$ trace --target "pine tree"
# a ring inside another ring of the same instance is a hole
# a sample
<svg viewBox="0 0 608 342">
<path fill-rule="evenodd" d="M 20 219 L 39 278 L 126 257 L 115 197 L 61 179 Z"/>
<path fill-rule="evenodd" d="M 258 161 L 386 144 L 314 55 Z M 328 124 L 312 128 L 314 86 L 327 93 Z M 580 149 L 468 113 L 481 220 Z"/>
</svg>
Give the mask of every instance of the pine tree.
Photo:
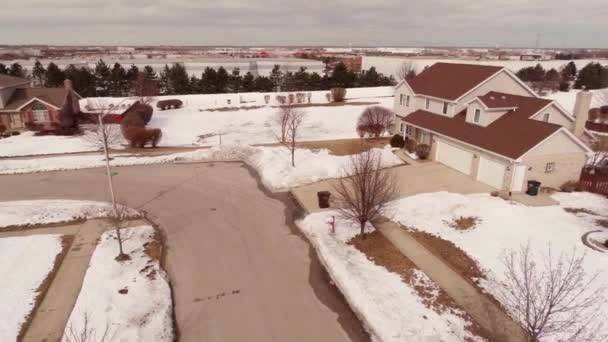
<svg viewBox="0 0 608 342">
<path fill-rule="evenodd" d="M 249 72 L 247 72 L 243 78 L 242 84 L 242 88 L 243 92 L 251 92 L 255 91 L 255 83 L 254 85 L 255 80 L 253 75 Z"/>
<path fill-rule="evenodd" d="M 379 86 L 382 82 L 382 81 L 378 72 L 377 72 L 375 67 L 371 67 L 370 69 L 361 73 L 358 84 L 362 87 L 370 87 Z"/>
<path fill-rule="evenodd" d="M 216 92 L 219 93 L 227 93 L 228 91 L 228 86 L 230 81 L 230 77 L 226 70 L 222 65 L 218 69 L 217 73 L 216 84 Z"/>
<path fill-rule="evenodd" d="M 116 62 L 114 65 L 110 73 L 110 80 L 109 95 L 116 97 L 123 97 L 128 94 L 129 86 L 129 80 L 127 76 L 127 73 L 120 63 Z"/>
<path fill-rule="evenodd" d="M 273 86 L 277 91 L 281 91 L 280 90 L 283 85 L 283 80 L 284 75 L 282 71 L 281 70 L 280 65 L 276 64 L 275 64 L 271 72 L 269 77 L 273 84 Z"/>
<path fill-rule="evenodd" d="M 8 71 L 8 75 L 16 77 L 25 78 L 26 74 L 26 71 L 19 63 L 15 62 L 10 67 Z"/>
<path fill-rule="evenodd" d="M 158 77 L 156 73 L 152 67 L 148 65 L 146 65 L 143 70 L 144 73 L 148 79 L 152 79 L 156 80 Z"/>
<path fill-rule="evenodd" d="M 50 62 L 47 67 L 46 74 L 46 81 L 45 86 L 48 87 L 60 87 L 63 83 L 63 82 L 66 78 L 64 73 L 55 63 L 51 62 Z"/>
<path fill-rule="evenodd" d="M 139 72 L 139 68 L 135 65 L 133 63 L 129 69 L 126 73 L 126 77 L 129 82 L 129 83 L 134 81 L 137 79 Z"/>
<path fill-rule="evenodd" d="M 40 61 L 36 60 L 35 64 L 32 70 L 32 75 L 34 82 L 37 87 L 43 87 L 46 83 L 46 71 L 40 62 Z"/>
<path fill-rule="evenodd" d="M 332 73 L 331 78 L 332 87 L 342 87 L 347 88 L 353 86 L 356 79 L 356 74 L 349 70 L 343 62 L 339 62 L 334 68 Z"/>
<path fill-rule="evenodd" d="M 238 68 L 234 68 L 230 77 L 229 83 L 229 87 L 228 91 L 233 93 L 237 93 L 241 91 L 241 88 L 242 78 L 240 75 L 240 69 Z"/>
<path fill-rule="evenodd" d="M 254 83 L 254 87 L 255 91 L 262 92 L 272 92 L 274 87 L 274 83 L 272 81 L 269 77 L 260 76 L 255 79 Z"/>
<path fill-rule="evenodd" d="M 561 72 L 561 74 L 563 81 L 571 81 L 575 78 L 577 73 L 577 69 L 576 64 L 572 61 L 569 62 L 569 63 L 565 65 Z"/>
<path fill-rule="evenodd" d="M 598 63 L 591 62 L 584 67 L 580 70 L 574 86 L 576 89 L 580 89 L 584 87 L 587 89 L 597 89 L 604 88 L 608 87 L 608 67 L 604 67 Z"/>
<path fill-rule="evenodd" d="M 111 70 L 104 61 L 100 59 L 96 65 L 95 70 L 95 83 L 97 96 L 109 96 L 111 92 Z"/>
<path fill-rule="evenodd" d="M 8 69 L 5 64 L 0 63 L 0 74 L 4 74 L 4 75 L 8 74 Z"/>
<path fill-rule="evenodd" d="M 172 88 L 169 80 L 171 71 L 168 65 L 166 65 L 163 69 L 160 74 L 159 87 L 160 94 L 165 95 L 170 95 L 175 94 L 174 90 Z"/>
<path fill-rule="evenodd" d="M 190 78 L 188 74 L 184 65 L 180 63 L 176 63 L 170 68 L 169 78 L 169 82 L 175 94 L 190 94 Z"/>
<path fill-rule="evenodd" d="M 201 82 L 201 92 L 204 94 L 212 94 L 217 93 L 217 82 L 218 76 L 216 70 L 210 67 L 206 67 L 202 75 Z"/>
</svg>

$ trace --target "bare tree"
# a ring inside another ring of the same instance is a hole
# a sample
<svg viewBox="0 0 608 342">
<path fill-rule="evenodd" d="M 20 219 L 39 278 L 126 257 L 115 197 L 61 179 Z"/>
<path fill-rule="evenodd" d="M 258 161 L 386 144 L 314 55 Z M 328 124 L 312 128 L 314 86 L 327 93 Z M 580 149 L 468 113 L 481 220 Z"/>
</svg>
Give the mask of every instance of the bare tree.
<svg viewBox="0 0 608 342">
<path fill-rule="evenodd" d="M 399 80 L 409 80 L 413 79 L 416 75 L 416 72 L 411 61 L 407 60 L 406 59 L 399 67 L 397 71 L 397 76 Z"/>
<path fill-rule="evenodd" d="M 367 135 L 371 137 L 377 138 L 390 130 L 393 125 L 394 114 L 391 110 L 381 106 L 370 106 L 365 109 L 360 116 L 357 123 L 357 131 L 360 136 L 364 136 Z"/>
<path fill-rule="evenodd" d="M 338 209 L 341 217 L 349 221 L 359 223 L 362 237 L 365 238 L 365 227 L 368 222 L 374 224 L 383 222 L 387 207 L 389 203 L 397 198 L 397 178 L 394 172 L 388 169 L 382 169 L 382 158 L 380 152 L 372 150 L 350 157 L 350 164 L 344 171 L 346 177 L 338 180 L 334 187 L 335 192 L 337 193 Z"/>
<path fill-rule="evenodd" d="M 111 339 L 108 334 L 109 328 L 106 324 L 104 332 L 98 336 L 97 332 L 95 328 L 89 326 L 90 320 L 88 312 L 84 312 L 81 327 L 76 327 L 71 324 L 64 330 L 64 334 L 62 340 L 64 342 L 104 342 Z"/>
<path fill-rule="evenodd" d="M 299 138 L 300 130 L 306 114 L 306 112 L 291 105 L 287 105 L 285 106 L 281 106 L 275 118 L 275 123 L 279 128 L 279 132 L 277 135 L 277 140 L 289 149 L 291 153 L 292 166 L 295 167 L 295 153 L 297 142 Z"/>
<path fill-rule="evenodd" d="M 139 98 L 140 103 L 145 104 L 149 104 L 152 100 L 153 97 L 159 95 L 159 84 L 158 80 L 148 78 L 146 74 L 140 71 L 132 83 L 132 93 Z"/>
<path fill-rule="evenodd" d="M 105 150 L 105 146 L 110 147 L 110 146 L 119 145 L 123 140 L 123 136 L 119 125 L 115 124 L 106 124 L 98 122 L 82 136 L 88 144 L 101 150 Z"/>
<path fill-rule="evenodd" d="M 593 156 L 588 160 L 588 165 L 595 167 L 604 165 L 608 159 L 608 138 L 601 137 L 591 145 L 594 152 Z"/>
<path fill-rule="evenodd" d="M 113 213 L 108 217 L 108 221 L 109 221 L 114 230 L 115 236 L 118 243 L 119 249 L 119 254 L 115 259 L 118 261 L 122 261 L 129 260 L 130 256 L 124 252 L 123 243 L 131 237 L 128 235 L 124 235 L 122 230 L 126 225 L 130 217 L 130 210 L 126 205 L 116 204 L 115 208 L 113 208 Z"/>
<path fill-rule="evenodd" d="M 552 255 L 550 245 L 547 252 L 535 254 L 528 243 L 517 251 L 512 251 L 503 255 L 502 261 L 506 268 L 506 280 L 496 285 L 499 291 L 498 298 L 512 315 L 520 322 L 527 333 L 529 342 L 537 342 L 542 340 L 579 341 L 605 341 L 601 327 L 603 318 L 599 309 L 607 304 L 604 297 L 605 288 L 597 284 L 599 273 L 587 274 L 584 268 L 584 254 L 574 251 L 570 254 L 563 253 L 556 257 Z"/>
</svg>

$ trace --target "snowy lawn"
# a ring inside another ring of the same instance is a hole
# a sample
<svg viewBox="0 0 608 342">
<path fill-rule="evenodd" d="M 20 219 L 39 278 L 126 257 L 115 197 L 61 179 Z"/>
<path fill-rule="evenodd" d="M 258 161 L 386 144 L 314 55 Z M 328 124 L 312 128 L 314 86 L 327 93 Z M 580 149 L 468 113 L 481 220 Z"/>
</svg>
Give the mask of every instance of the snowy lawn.
<svg viewBox="0 0 608 342">
<path fill-rule="evenodd" d="M 404 282 L 399 274 L 393 273 L 369 260 L 367 256 L 351 245 L 346 243 L 359 233 L 358 227 L 342 221 L 337 221 L 335 234 L 330 233 L 327 222 L 336 212 L 331 211 L 308 215 L 297 224 L 314 246 L 321 260 L 331 277 L 350 305 L 364 323 L 373 340 L 383 342 L 396 341 L 463 341 L 465 337 L 481 340 L 464 329 L 471 324 L 450 309 L 441 313 L 428 307 L 419 296 L 415 289 Z M 433 295 L 437 296 L 439 292 L 438 286 L 421 271 L 415 272 L 417 283 L 427 287 L 434 288 Z"/>
<path fill-rule="evenodd" d="M 64 334 L 83 333 L 85 316 L 88 321 L 88 331 L 99 336 L 107 332 L 108 340 L 115 341 L 173 341 L 171 293 L 167 276 L 160 266 L 158 258 L 160 253 L 153 246 L 159 243 L 155 239 L 155 231 L 150 225 L 123 229 L 123 235 L 129 237 L 124 243 L 125 253 L 130 254 L 131 260 L 119 262 L 114 259 L 118 254 L 118 247 L 113 232 L 107 232 L 102 235 L 99 243 L 93 254 L 77 301 L 68 321 Z"/>
<path fill-rule="evenodd" d="M 532 207 L 511 203 L 486 194 L 465 195 L 443 192 L 416 195 L 395 201 L 392 206 L 395 220 L 406 226 L 426 232 L 452 242 L 470 256 L 481 268 L 487 279 L 480 279 L 480 285 L 491 294 L 499 295 L 492 280 L 504 281 L 506 268 L 500 260 L 505 252 L 516 251 L 529 242 L 535 257 L 541 262 L 541 254 L 547 254 L 549 244 L 553 255 L 575 251 L 586 252 L 585 269 L 590 275 L 600 270 L 599 284 L 608 284 L 608 254 L 595 251 L 581 244 L 581 236 L 586 232 L 604 229 L 599 226 L 597 221 L 605 218 L 598 216 L 608 214 L 608 199 L 601 196 L 588 193 L 559 193 L 552 195 L 561 205 L 545 207 Z M 461 217 L 473 217 L 479 219 L 474 227 L 467 230 L 458 230 L 449 225 L 455 220 Z M 608 306 L 604 305 L 601 317 L 608 316 Z"/>
<path fill-rule="evenodd" d="M 0 318 L 0 341 L 15 341 L 23 325 L 34 308 L 41 286 L 54 267 L 56 259 L 63 249 L 61 235 L 32 235 L 34 236 L 0 238 Z"/>
<path fill-rule="evenodd" d="M 576 100 L 576 94 L 581 90 L 577 89 L 573 89 L 567 92 L 560 92 L 560 91 L 549 94 L 544 98 L 556 101 L 563 107 L 571 113 L 573 113 Z M 603 89 L 589 90 L 593 95 L 592 99 L 591 108 L 598 108 L 605 105 L 608 105 L 608 88 Z"/>
<path fill-rule="evenodd" d="M 291 158 L 289 150 L 284 147 L 259 147 L 232 145 L 223 145 L 207 149 L 161 156 L 149 157 L 138 157 L 122 155 L 113 155 L 112 166 L 122 166 L 167 163 L 176 162 L 233 161 L 243 161 L 256 169 L 262 178 L 263 183 L 272 191 L 278 191 L 328 178 L 340 177 L 342 170 L 349 162 L 349 157 L 331 155 L 328 150 L 313 151 L 306 149 L 296 149 L 296 167 L 291 167 Z M 71 170 L 100 167 L 105 166 L 102 155 L 88 155 L 84 156 L 67 156 L 32 159 L 6 160 L 0 163 L 0 174 L 13 174 L 65 170 Z M 382 158 L 386 167 L 404 164 L 401 160 L 391 152 L 390 146 L 383 149 L 378 149 L 382 154 Z"/>
<path fill-rule="evenodd" d="M 91 201 L 69 200 L 24 200 L 22 201 L 14 201 L 0 202 L 0 229 L 9 227 L 48 224 L 72 221 L 82 219 L 90 219 L 108 217 L 113 209 L 109 203 Z M 135 210 L 129 208 L 129 215 L 134 218 L 141 217 L 141 214 Z"/>
<path fill-rule="evenodd" d="M 0 139 L 0 157 L 8 157 L 65 153 L 85 152 L 98 150 L 98 148 L 91 145 L 80 136 L 56 136 L 52 135 L 44 136 L 34 136 L 34 132 L 22 132 L 20 135 L 2 139 Z"/>
</svg>

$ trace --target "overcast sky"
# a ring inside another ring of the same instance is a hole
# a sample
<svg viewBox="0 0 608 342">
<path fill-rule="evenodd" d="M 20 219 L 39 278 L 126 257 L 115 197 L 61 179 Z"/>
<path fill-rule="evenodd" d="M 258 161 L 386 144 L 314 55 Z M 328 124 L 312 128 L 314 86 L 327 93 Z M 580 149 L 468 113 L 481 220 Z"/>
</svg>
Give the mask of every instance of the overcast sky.
<svg viewBox="0 0 608 342">
<path fill-rule="evenodd" d="M 608 6 L 605 0 L 334 0 L 215 0 L 0 0 L 0 44 L 141 45 L 151 44 L 190 45 L 321 45 L 408 46 L 439 45 L 462 46 L 535 46 L 537 33 L 541 34 L 540 47 L 608 47 Z"/>
</svg>

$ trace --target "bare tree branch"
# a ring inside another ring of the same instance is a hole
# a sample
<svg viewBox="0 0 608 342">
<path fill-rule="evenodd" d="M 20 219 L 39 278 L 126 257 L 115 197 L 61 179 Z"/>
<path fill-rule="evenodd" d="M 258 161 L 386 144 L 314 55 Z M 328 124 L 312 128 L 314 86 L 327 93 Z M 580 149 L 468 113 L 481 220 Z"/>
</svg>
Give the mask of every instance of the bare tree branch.
<svg viewBox="0 0 608 342">
<path fill-rule="evenodd" d="M 83 314 L 82 327 L 76 327 L 71 324 L 65 329 L 64 334 L 62 341 L 65 342 L 104 342 L 111 339 L 108 334 L 109 328 L 107 324 L 101 336 L 97 337 L 97 332 L 95 328 L 89 326 L 90 318 L 89 314 L 85 311 Z"/>
<path fill-rule="evenodd" d="M 370 106 L 365 109 L 360 116 L 357 123 L 357 131 L 360 137 L 367 135 L 371 137 L 378 138 L 390 130 L 393 125 L 394 114 L 390 109 L 380 106 Z"/>
<path fill-rule="evenodd" d="M 365 227 L 368 222 L 373 224 L 378 223 L 383 221 L 389 203 L 397 198 L 397 192 L 398 186 L 396 174 L 391 169 L 382 169 L 382 160 L 380 152 L 373 150 L 356 155 L 351 156 L 350 163 L 344 173 L 347 177 L 339 179 L 334 187 L 338 200 L 338 210 L 342 218 L 360 224 L 361 234 L 365 238 Z"/>
<path fill-rule="evenodd" d="M 398 80 L 408 80 L 412 79 L 416 76 L 416 72 L 414 67 L 413 66 L 411 61 L 407 60 L 406 59 L 399 67 L 397 71 L 397 74 Z"/>
<path fill-rule="evenodd" d="M 604 318 L 599 317 L 600 308 L 605 305 L 605 286 L 597 284 L 599 273 L 587 274 L 584 268 L 584 254 L 574 251 L 570 254 L 563 253 L 558 256 L 553 255 L 550 246 L 545 253 L 533 253 L 529 243 L 516 251 L 512 251 L 503 255 L 502 262 L 506 268 L 506 280 L 497 284 L 499 300 L 503 303 L 514 318 L 521 322 L 530 342 L 559 340 L 560 341 L 605 341 L 606 334 L 602 329 Z"/>
<path fill-rule="evenodd" d="M 296 145 L 299 138 L 300 132 L 306 113 L 306 112 L 291 105 L 280 106 L 274 121 L 279 130 L 277 134 L 277 140 L 289 149 L 291 153 L 292 166 L 295 167 L 295 155 Z"/>
</svg>

